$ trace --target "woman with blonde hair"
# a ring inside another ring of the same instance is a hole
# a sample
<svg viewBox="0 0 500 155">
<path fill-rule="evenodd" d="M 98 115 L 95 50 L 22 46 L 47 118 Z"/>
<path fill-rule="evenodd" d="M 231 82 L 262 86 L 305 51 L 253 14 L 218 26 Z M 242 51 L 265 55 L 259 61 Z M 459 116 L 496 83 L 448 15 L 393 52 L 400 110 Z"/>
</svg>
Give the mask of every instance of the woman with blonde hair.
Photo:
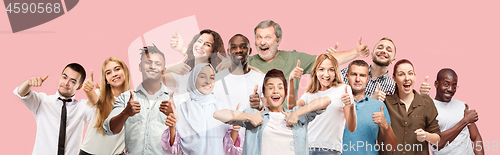
<svg viewBox="0 0 500 155">
<path fill-rule="evenodd" d="M 338 61 L 330 54 L 322 54 L 317 57 L 310 74 L 311 79 L 306 89 L 306 91 L 297 102 L 297 106 L 303 106 L 317 99 L 327 96 L 331 99 L 331 102 L 322 114 L 317 116 L 308 126 L 308 135 L 309 149 L 311 154 L 340 154 L 342 150 L 342 141 L 344 129 L 346 125 L 349 131 L 354 132 L 357 125 L 356 121 L 357 121 L 354 105 L 352 99 L 349 105 L 342 103 L 342 95 L 352 95 L 351 88 L 343 82 L 342 74 L 341 74 Z M 300 78 L 301 73 L 300 72 L 301 68 L 297 67 L 291 73 L 290 78 L 290 82 L 292 85 L 295 78 Z M 294 86 L 290 86 L 290 94 L 295 94 Z M 295 97 L 289 97 L 290 103 L 294 103 Z"/>
<path fill-rule="evenodd" d="M 103 123 L 110 113 L 114 106 L 115 98 L 119 96 L 122 93 L 130 89 L 130 73 L 128 68 L 124 62 L 118 58 L 114 57 L 109 57 L 102 64 L 100 85 L 103 86 L 99 88 L 97 84 L 93 82 L 93 73 L 91 70 L 91 78 L 85 82 L 83 88 L 88 99 L 87 104 L 94 106 L 96 109 L 92 117 L 84 139 L 80 154 L 80 155 L 95 154 L 122 154 L 125 147 L 124 132 L 121 132 L 116 135 L 106 135 L 103 130 Z M 98 89 L 93 92 L 95 85 Z"/>
</svg>

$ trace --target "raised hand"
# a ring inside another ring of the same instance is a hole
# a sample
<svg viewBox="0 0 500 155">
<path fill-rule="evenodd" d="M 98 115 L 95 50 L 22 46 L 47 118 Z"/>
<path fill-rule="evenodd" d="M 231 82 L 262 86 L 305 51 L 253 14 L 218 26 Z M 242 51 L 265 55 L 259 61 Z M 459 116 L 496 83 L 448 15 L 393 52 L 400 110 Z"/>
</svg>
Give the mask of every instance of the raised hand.
<svg viewBox="0 0 500 155">
<path fill-rule="evenodd" d="M 254 127 L 256 127 L 260 125 L 261 123 L 262 125 L 263 119 L 261 115 L 264 112 L 265 108 L 262 108 L 262 110 L 254 114 L 250 114 L 249 121 Z"/>
<path fill-rule="evenodd" d="M 468 105 L 466 103 L 465 105 L 466 107 L 464 111 L 464 116 L 463 120 L 467 122 L 468 123 L 475 123 L 478 119 L 478 112 L 477 114 L 476 110 L 470 110 Z"/>
<path fill-rule="evenodd" d="M 170 96 L 169 100 L 165 101 L 161 101 L 163 102 L 160 104 L 159 110 L 167 116 L 171 115 L 170 114 L 175 112 L 175 104 L 173 98 L 174 92 L 173 92 L 169 94 L 171 95 Z"/>
<path fill-rule="evenodd" d="M 33 77 L 29 79 L 28 80 L 28 85 L 32 87 L 40 87 L 43 83 L 48 77 L 48 75 L 47 75 L 43 77 Z"/>
<path fill-rule="evenodd" d="M 361 43 L 362 39 L 362 37 L 359 37 L 359 39 L 356 46 L 356 50 L 360 56 L 367 57 L 370 55 L 369 48 L 368 49 L 367 45 Z"/>
<path fill-rule="evenodd" d="M 283 111 L 280 112 L 285 115 L 286 119 L 285 122 L 286 120 L 287 126 L 289 126 L 290 127 L 296 124 L 297 124 L 299 118 L 294 112 L 288 113 L 287 113 Z"/>
<path fill-rule="evenodd" d="M 90 92 L 94 90 L 94 87 L 98 87 L 97 83 L 94 83 L 93 74 L 93 70 L 91 70 L 90 73 L 90 79 L 86 79 L 83 86 L 83 90 L 86 92 Z"/>
<path fill-rule="evenodd" d="M 219 53 L 217 53 L 218 57 L 222 60 L 221 63 L 217 65 L 216 69 L 217 71 L 221 71 L 225 69 L 230 68 L 232 64 L 231 60 L 223 56 Z"/>
<path fill-rule="evenodd" d="M 386 97 L 386 93 L 380 90 L 380 85 L 381 84 L 377 83 L 377 86 L 374 92 L 371 97 L 380 101 L 384 102 Z"/>
<path fill-rule="evenodd" d="M 426 130 L 421 129 L 417 129 L 415 132 L 417 136 L 417 140 L 421 142 L 424 142 L 426 140 L 428 132 L 424 131 Z"/>
<path fill-rule="evenodd" d="M 337 52 L 338 46 L 339 43 L 337 41 L 334 47 L 329 47 L 326 51 L 326 53 L 331 53 L 329 54 Z"/>
<path fill-rule="evenodd" d="M 127 101 L 127 105 L 123 111 L 125 115 L 128 115 L 126 116 L 131 117 L 140 112 L 141 108 L 141 106 L 139 102 L 138 101 L 134 101 L 133 97 L 135 96 L 133 95 L 132 91 L 130 91 L 131 96 L 130 97 L 128 103 Z"/>
<path fill-rule="evenodd" d="M 372 116 L 373 120 L 374 123 L 378 125 L 380 126 L 378 127 L 384 128 L 388 128 L 388 123 L 385 118 L 385 115 L 383 110 L 383 106 L 380 107 L 380 112 L 374 112 Z"/>
<path fill-rule="evenodd" d="M 172 111 L 168 116 L 167 114 L 167 118 L 165 124 L 166 125 L 170 127 L 175 127 L 175 125 L 178 120 L 178 113 L 177 115 L 175 104 L 172 102 L 169 106 Z M 173 97 L 173 93 L 169 96 L 171 96 L 170 99 L 174 98 Z"/>
<path fill-rule="evenodd" d="M 341 95 L 341 101 L 343 102 L 345 106 L 350 106 L 354 105 L 353 101 L 353 97 L 349 94 L 347 90 L 347 85 L 345 88 L 345 93 Z"/>
<path fill-rule="evenodd" d="M 420 88 L 420 94 L 424 94 L 429 95 L 431 89 L 431 85 L 427 82 L 429 77 L 430 76 L 426 76 L 426 78 L 425 78 L 423 83 L 422 84 Z"/>
<path fill-rule="evenodd" d="M 249 96 L 250 107 L 254 109 L 259 109 L 260 107 L 260 100 L 261 102 L 259 94 L 257 93 L 258 89 L 258 85 L 255 85 L 254 92 L 253 94 Z"/>
<path fill-rule="evenodd" d="M 172 37 L 170 42 L 171 48 L 175 50 L 176 51 L 180 52 L 182 51 L 184 47 L 184 43 L 182 38 L 180 34 L 176 31 L 175 35 L 173 36 Z"/>
<path fill-rule="evenodd" d="M 185 63 L 188 57 L 188 55 L 185 55 L 183 59 L 181 61 L 167 67 L 167 72 L 171 72 L 180 75 L 188 74 L 191 69 L 191 67 Z"/>
<path fill-rule="evenodd" d="M 297 64 L 293 71 L 290 73 L 289 78 L 290 79 L 299 79 L 303 73 L 303 69 L 301 68 L 300 67 L 300 60 L 297 60 Z"/>
</svg>

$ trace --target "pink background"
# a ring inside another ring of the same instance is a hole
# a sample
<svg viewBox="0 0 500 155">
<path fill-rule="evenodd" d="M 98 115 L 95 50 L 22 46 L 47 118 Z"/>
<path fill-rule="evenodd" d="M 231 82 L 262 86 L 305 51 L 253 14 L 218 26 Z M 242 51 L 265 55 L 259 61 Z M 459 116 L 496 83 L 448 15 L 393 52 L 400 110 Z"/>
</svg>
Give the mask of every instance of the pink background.
<svg viewBox="0 0 500 155">
<path fill-rule="evenodd" d="M 454 98 L 468 102 L 470 107 L 477 110 L 480 118 L 477 124 L 485 142 L 500 141 L 500 134 L 495 134 L 499 116 L 497 112 L 499 106 L 494 98 L 499 84 L 495 82 L 498 75 L 496 68 L 499 30 L 498 11 L 499 2 L 492 1 L 476 3 L 428 1 L 409 2 L 393 1 L 357 1 L 325 2 L 303 1 L 299 3 L 288 1 L 277 2 L 265 1 L 253 1 L 249 2 L 227 1 L 223 3 L 182 1 L 171 2 L 145 1 L 138 2 L 85 0 L 79 2 L 75 8 L 63 16 L 37 27 L 13 34 L 10 27 L 6 12 L 0 12 L 0 47 L 3 55 L 0 59 L 2 105 L 0 135 L 0 147 L 3 154 L 31 154 L 35 139 L 36 125 L 33 115 L 11 91 L 29 77 L 50 75 L 42 87 L 33 89 L 38 92 L 55 93 L 58 78 L 64 66 L 71 62 L 79 62 L 88 70 L 100 70 L 102 63 L 107 57 L 116 56 L 127 62 L 131 66 L 137 66 L 137 63 L 130 63 L 128 54 L 131 44 L 139 37 L 149 31 L 168 23 L 194 15 L 197 25 L 189 25 L 191 30 L 197 28 L 202 29 L 209 28 L 220 33 L 225 43 L 234 34 L 241 33 L 250 38 L 253 47 L 253 28 L 262 20 L 273 19 L 283 27 L 283 39 L 280 45 L 281 50 L 295 50 L 312 54 L 320 54 L 336 42 L 340 43 L 339 50 L 353 49 L 359 36 L 363 36 L 363 43 L 373 49 L 374 44 L 382 37 L 391 37 L 397 46 L 397 59 L 408 58 L 414 63 L 417 76 L 417 90 L 427 74 L 431 84 L 435 80 L 437 71 L 444 67 L 453 68 L 459 75 L 459 88 Z M 168 42 L 175 30 L 171 30 L 158 38 Z M 185 31 L 183 37 L 187 45 L 192 37 L 191 32 Z M 175 57 L 179 55 L 163 45 L 164 52 Z M 77 98 L 86 98 L 82 90 L 77 92 Z M 302 90 L 308 83 L 304 79 L 301 85 Z M 435 95 L 434 86 L 430 97 Z M 99 79 L 100 73 L 96 73 L 95 78 Z M 170 64 L 175 62 L 167 58 Z M 371 63 L 370 58 L 363 59 Z M 497 154 L 490 150 L 488 154 Z"/>
</svg>

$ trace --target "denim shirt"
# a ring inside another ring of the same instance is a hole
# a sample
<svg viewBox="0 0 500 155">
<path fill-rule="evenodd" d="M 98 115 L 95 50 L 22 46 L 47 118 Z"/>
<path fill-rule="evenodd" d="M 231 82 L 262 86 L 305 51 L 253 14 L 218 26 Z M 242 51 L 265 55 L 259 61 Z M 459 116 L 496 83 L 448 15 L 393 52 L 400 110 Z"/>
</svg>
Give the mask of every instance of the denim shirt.
<svg viewBox="0 0 500 155">
<path fill-rule="evenodd" d="M 155 98 L 153 104 L 148 100 L 146 91 L 141 84 L 133 91 L 134 95 L 134 101 L 139 101 L 141 108 L 140 112 L 131 117 L 128 118 L 122 130 L 125 130 L 125 134 L 126 154 L 164 154 L 161 145 L 161 137 L 163 133 L 168 127 L 164 124 L 166 120 L 166 115 L 159 111 L 159 107 L 162 101 L 169 100 L 171 91 L 162 84 L 160 90 L 153 95 Z M 112 111 L 103 124 L 103 131 L 109 135 L 118 134 L 112 132 L 110 126 L 110 119 L 120 114 L 125 108 L 130 97 L 130 91 L 126 91 L 119 96 L 116 100 Z"/>
<path fill-rule="evenodd" d="M 243 151 L 242 155 L 257 155 L 261 153 L 261 145 L 262 135 L 264 128 L 267 124 L 269 120 L 269 110 L 267 107 L 261 115 L 263 119 L 263 123 L 255 128 L 249 121 L 235 121 L 227 122 L 228 124 L 239 125 L 246 128 L 245 139 L 243 147 Z M 307 136 L 307 127 L 308 123 L 312 121 L 316 116 L 322 112 L 322 110 L 317 110 L 319 111 L 314 111 L 299 117 L 297 124 L 292 126 L 293 137 L 294 141 L 290 143 L 290 149 L 294 151 L 296 155 L 308 155 Z M 251 113 L 253 114 L 259 112 L 258 110 L 249 108 L 245 110 L 244 109 L 244 113 Z M 297 106 L 292 110 L 285 109 L 285 112 L 289 113 L 294 111 L 301 107 Z"/>
</svg>

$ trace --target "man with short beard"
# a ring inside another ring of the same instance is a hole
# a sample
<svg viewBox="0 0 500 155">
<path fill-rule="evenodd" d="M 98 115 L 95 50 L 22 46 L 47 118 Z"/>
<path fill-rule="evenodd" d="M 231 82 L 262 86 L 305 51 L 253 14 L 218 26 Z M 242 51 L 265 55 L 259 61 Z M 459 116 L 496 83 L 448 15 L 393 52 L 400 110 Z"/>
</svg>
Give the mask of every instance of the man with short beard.
<svg viewBox="0 0 500 155">
<path fill-rule="evenodd" d="M 255 44 L 258 54 L 249 57 L 248 64 L 254 67 L 265 73 L 272 69 L 279 69 L 283 72 L 287 81 L 289 80 L 289 75 L 296 67 L 300 59 L 300 66 L 303 70 L 303 74 L 310 74 L 313 65 L 317 56 L 295 51 L 296 50 L 290 51 L 278 50 L 278 47 L 282 39 L 282 31 L 279 24 L 271 20 L 266 20 L 259 23 L 254 30 L 255 40 Z M 355 49 L 340 52 L 332 51 L 331 48 L 327 50 L 339 61 L 339 64 L 344 64 L 354 59 L 359 56 L 369 56 L 369 50 L 365 44 L 361 44 L 361 38 L 360 38 Z M 300 78 L 294 81 L 295 90 L 297 90 L 300 83 Z M 296 93 L 289 96 L 296 98 L 298 91 L 295 91 Z M 258 102 L 251 102 L 251 105 L 258 104 Z M 285 104 L 285 109 L 292 109 Z"/>
<path fill-rule="evenodd" d="M 387 94 L 388 95 L 392 95 L 395 90 L 395 84 L 392 78 L 388 74 L 389 65 L 395 61 L 396 48 L 393 42 L 390 38 L 385 37 L 381 39 L 376 45 L 372 52 L 372 59 L 373 63 L 369 67 L 369 79 L 365 91 L 366 95 L 378 100 L 384 101 Z M 347 67 L 341 70 L 344 81 L 347 84 L 349 84 L 346 76 L 348 69 Z"/>
</svg>

